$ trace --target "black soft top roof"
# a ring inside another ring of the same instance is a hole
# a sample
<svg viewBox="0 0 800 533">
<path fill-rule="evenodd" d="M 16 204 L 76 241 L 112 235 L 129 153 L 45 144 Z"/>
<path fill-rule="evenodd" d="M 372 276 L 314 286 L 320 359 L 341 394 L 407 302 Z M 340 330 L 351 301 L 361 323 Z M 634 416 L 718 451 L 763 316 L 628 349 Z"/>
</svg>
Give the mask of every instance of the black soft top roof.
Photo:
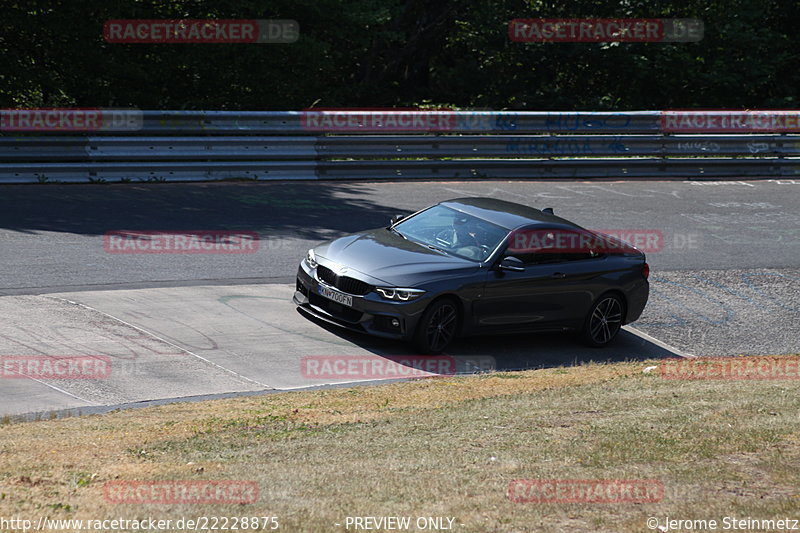
<svg viewBox="0 0 800 533">
<path fill-rule="evenodd" d="M 540 224 L 564 225 L 580 229 L 580 226 L 560 217 L 544 213 L 538 209 L 508 201 L 493 198 L 477 197 L 470 198 L 459 198 L 441 202 L 441 205 L 475 216 L 510 230 L 525 226 Z"/>
</svg>

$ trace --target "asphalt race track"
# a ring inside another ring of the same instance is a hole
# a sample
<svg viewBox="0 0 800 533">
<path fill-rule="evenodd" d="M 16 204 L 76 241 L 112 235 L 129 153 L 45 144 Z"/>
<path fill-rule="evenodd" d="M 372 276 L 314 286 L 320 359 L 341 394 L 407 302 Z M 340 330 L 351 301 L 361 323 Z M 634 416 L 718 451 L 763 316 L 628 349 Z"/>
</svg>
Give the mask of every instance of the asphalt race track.
<svg viewBox="0 0 800 533">
<path fill-rule="evenodd" d="M 411 347 L 342 332 L 310 321 L 296 311 L 290 301 L 297 263 L 309 247 L 324 239 L 385 224 L 392 215 L 414 211 L 437 201 L 462 196 L 490 196 L 547 208 L 588 228 L 659 235 L 657 246 L 649 251 L 651 298 L 642 318 L 625 331 L 613 347 L 603 350 L 587 349 L 566 336 L 550 335 L 477 338 L 455 343 L 449 351 L 459 372 L 512 369 L 609 360 L 631 360 L 688 355 L 800 354 L 800 180 L 764 180 L 760 181 L 506 182 L 234 182 L 183 184 L 60 185 L 2 186 L 0 197 L 0 356 L 87 356 L 110 361 L 110 373 L 102 379 L 32 379 L 0 374 L 0 416 L 70 409 L 93 413 L 117 406 L 162 399 L 213 397 L 369 380 L 365 377 L 319 377 L 304 371 L 303 359 L 312 356 L 410 356 Z M 115 254 L 104 248 L 104 234 L 119 230 L 245 230 L 259 233 L 258 250 L 245 254 Z"/>
</svg>

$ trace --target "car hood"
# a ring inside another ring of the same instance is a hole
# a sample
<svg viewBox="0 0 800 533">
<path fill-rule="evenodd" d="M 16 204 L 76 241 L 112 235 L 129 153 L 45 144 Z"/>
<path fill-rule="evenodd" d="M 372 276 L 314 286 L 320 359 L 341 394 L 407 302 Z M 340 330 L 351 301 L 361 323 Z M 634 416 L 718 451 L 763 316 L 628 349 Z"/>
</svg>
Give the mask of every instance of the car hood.
<svg viewBox="0 0 800 533">
<path fill-rule="evenodd" d="M 412 286 L 428 281 L 461 273 L 475 272 L 480 264 L 468 260 L 442 254 L 416 242 L 408 240 L 385 228 L 381 228 L 348 235 L 322 244 L 314 248 L 317 259 L 322 258 L 339 266 L 362 273 L 367 277 L 390 286 Z"/>
</svg>

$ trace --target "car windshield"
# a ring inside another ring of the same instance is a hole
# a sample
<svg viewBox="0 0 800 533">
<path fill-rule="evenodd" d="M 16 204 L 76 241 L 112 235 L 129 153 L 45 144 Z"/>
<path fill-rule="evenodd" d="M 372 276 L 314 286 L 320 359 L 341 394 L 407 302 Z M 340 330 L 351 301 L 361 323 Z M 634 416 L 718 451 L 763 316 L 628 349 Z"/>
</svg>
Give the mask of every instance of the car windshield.
<svg viewBox="0 0 800 533">
<path fill-rule="evenodd" d="M 458 257 L 479 262 L 487 259 L 507 235 L 509 230 L 479 218 L 441 205 L 436 205 L 394 226 L 394 230 L 409 239 Z"/>
</svg>

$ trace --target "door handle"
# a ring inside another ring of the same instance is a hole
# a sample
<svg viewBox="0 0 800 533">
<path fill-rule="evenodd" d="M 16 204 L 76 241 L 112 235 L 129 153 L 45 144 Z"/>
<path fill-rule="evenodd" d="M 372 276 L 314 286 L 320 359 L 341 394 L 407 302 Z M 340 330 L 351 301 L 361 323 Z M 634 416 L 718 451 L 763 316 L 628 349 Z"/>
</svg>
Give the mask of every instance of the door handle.
<svg viewBox="0 0 800 533">
<path fill-rule="evenodd" d="M 566 274 L 561 272 L 556 272 L 551 275 L 551 278 L 560 279 L 562 279 L 566 277 Z"/>
</svg>

